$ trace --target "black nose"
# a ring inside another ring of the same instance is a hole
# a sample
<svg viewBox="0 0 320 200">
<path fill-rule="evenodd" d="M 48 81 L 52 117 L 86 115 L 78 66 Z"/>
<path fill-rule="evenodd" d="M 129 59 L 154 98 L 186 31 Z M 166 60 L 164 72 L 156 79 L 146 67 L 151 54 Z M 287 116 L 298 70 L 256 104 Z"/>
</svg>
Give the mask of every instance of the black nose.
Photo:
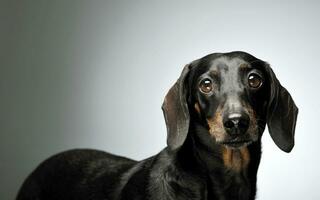
<svg viewBox="0 0 320 200">
<path fill-rule="evenodd" d="M 242 134 L 246 132 L 249 126 L 249 117 L 247 114 L 243 114 L 233 113 L 231 114 L 227 114 L 229 115 L 225 116 L 223 121 L 224 127 L 228 134 L 233 135 L 238 135 Z"/>
</svg>

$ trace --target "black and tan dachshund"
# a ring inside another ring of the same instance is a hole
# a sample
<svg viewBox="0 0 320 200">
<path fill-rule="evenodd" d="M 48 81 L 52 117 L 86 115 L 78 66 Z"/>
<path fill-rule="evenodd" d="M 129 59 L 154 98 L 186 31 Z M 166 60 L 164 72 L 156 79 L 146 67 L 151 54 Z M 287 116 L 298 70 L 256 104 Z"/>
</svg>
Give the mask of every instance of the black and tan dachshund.
<svg viewBox="0 0 320 200">
<path fill-rule="evenodd" d="M 159 154 L 141 161 L 137 161 L 95 150 L 73 150 L 61 153 L 50 158 L 42 163 L 26 180 L 17 196 L 17 200 L 215 200 L 255 200 L 256 188 L 256 177 L 261 155 L 261 138 L 266 125 L 273 140 L 278 147 L 286 152 L 290 152 L 294 145 L 294 134 L 298 109 L 287 90 L 280 84 L 271 68 L 267 63 L 244 52 L 230 52 L 228 53 L 216 53 L 208 55 L 185 66 L 180 77 L 167 94 L 162 107 L 167 127 L 167 146 Z"/>
</svg>

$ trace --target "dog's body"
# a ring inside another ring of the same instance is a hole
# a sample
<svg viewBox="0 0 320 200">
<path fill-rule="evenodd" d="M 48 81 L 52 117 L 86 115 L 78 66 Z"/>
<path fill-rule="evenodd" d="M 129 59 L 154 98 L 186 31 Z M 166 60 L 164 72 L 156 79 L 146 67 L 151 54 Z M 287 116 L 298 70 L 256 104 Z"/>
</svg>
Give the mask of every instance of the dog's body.
<svg viewBox="0 0 320 200">
<path fill-rule="evenodd" d="M 254 200 L 256 191 L 256 177 L 261 155 L 261 136 L 267 123 L 274 142 L 283 150 L 289 152 L 293 148 L 295 123 L 298 110 L 288 92 L 281 86 L 269 66 L 264 62 L 244 52 L 233 52 L 224 54 L 212 54 L 195 61 L 186 66 L 176 84 L 171 88 L 166 97 L 163 106 L 168 132 L 168 146 L 155 156 L 139 162 L 95 150 L 72 150 L 53 156 L 44 162 L 27 178 L 18 195 L 17 200 L 85 199 L 104 200 L 205 200 L 211 199 L 224 200 L 234 199 L 241 200 Z"/>
</svg>

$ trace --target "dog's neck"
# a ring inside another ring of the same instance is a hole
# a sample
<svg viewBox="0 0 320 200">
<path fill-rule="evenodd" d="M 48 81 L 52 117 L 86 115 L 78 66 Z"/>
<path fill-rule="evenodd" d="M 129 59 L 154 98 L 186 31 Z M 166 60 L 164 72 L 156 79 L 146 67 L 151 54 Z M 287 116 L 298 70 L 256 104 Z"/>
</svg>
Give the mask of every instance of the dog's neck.
<svg viewBox="0 0 320 200">
<path fill-rule="evenodd" d="M 197 127 L 192 127 L 184 144 L 178 152 L 178 157 L 186 162 L 185 165 L 197 165 L 196 170 L 201 174 L 207 178 L 207 188 L 209 196 L 217 197 L 217 199 L 254 199 L 256 191 L 256 175 L 259 164 L 261 151 L 261 145 L 260 141 L 254 143 L 246 147 L 239 149 L 231 149 L 221 145 L 215 144 L 209 148 L 203 139 L 206 137 L 200 139 L 199 135 L 206 134 L 204 129 Z M 218 191 L 225 191 L 220 194 L 215 193 Z M 231 196 L 222 196 L 226 194 Z M 219 188 L 218 190 L 214 188 Z"/>
</svg>

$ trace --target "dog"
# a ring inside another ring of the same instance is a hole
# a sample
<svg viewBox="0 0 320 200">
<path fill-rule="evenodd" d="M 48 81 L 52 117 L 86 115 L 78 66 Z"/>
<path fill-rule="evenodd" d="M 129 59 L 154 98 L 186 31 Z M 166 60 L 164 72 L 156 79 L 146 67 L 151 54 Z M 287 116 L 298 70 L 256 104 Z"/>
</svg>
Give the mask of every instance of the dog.
<svg viewBox="0 0 320 200">
<path fill-rule="evenodd" d="M 156 155 L 141 161 L 136 161 L 97 150 L 83 149 L 70 150 L 53 156 L 40 164 L 24 182 L 17 196 L 17 200 L 146 200 L 254 200 L 256 193 L 256 182 L 257 172 L 261 156 L 261 138 L 266 125 L 273 140 L 278 147 L 285 152 L 290 152 L 294 146 L 294 134 L 298 110 L 290 94 L 279 82 L 269 64 L 245 52 L 236 51 L 225 53 L 214 53 L 194 61 L 184 67 L 180 77 L 168 92 L 164 100 L 162 107 L 167 128 L 167 147 Z"/>
</svg>

